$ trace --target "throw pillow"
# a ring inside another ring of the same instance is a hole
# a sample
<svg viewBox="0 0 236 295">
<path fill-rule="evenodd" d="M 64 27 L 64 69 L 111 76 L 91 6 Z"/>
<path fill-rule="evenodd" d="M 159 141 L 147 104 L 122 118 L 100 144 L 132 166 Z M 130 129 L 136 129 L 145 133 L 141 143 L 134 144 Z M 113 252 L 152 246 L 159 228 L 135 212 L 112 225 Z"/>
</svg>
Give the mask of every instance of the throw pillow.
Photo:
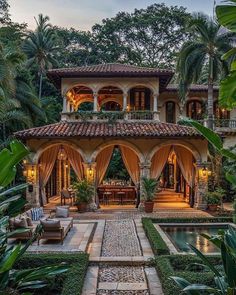
<svg viewBox="0 0 236 295">
<path fill-rule="evenodd" d="M 69 208 L 60 206 L 56 207 L 56 212 L 55 216 L 58 218 L 60 217 L 65 218 L 69 217 Z"/>
<path fill-rule="evenodd" d="M 26 218 L 22 218 L 20 219 L 14 219 L 14 227 L 17 228 L 27 228 L 28 226 Z"/>
<path fill-rule="evenodd" d="M 31 217 L 33 221 L 38 221 L 41 217 L 41 209 L 39 208 L 32 208 L 31 211 Z"/>
<path fill-rule="evenodd" d="M 60 220 L 52 219 L 48 219 L 44 220 L 40 220 L 40 222 L 42 226 L 44 231 L 53 231 L 57 230 L 61 227 Z"/>
</svg>

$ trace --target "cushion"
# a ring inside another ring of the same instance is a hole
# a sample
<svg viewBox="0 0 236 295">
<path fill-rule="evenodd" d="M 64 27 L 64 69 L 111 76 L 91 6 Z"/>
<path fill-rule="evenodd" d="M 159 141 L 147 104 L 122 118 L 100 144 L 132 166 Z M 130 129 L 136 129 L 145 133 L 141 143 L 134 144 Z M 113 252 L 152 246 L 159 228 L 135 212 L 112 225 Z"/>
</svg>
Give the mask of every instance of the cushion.
<svg viewBox="0 0 236 295">
<path fill-rule="evenodd" d="M 60 229 L 61 226 L 60 221 L 61 220 L 53 219 L 48 219 L 44 220 L 40 220 L 40 222 L 42 226 L 45 231 L 55 231 L 59 229 Z"/>
<path fill-rule="evenodd" d="M 30 217 L 26 217 L 27 224 L 30 228 L 31 227 L 33 226 L 32 219 Z"/>
<path fill-rule="evenodd" d="M 17 228 L 27 228 L 28 226 L 26 218 L 22 217 L 24 218 L 19 219 L 19 218 L 14 219 L 14 227 Z"/>
<path fill-rule="evenodd" d="M 37 221 L 44 216 L 43 212 L 43 208 L 39 207 L 41 208 L 32 208 L 31 211 L 31 217 L 33 221 Z"/>
<path fill-rule="evenodd" d="M 59 206 L 57 207 L 56 208 L 56 212 L 55 216 L 58 217 L 66 218 L 69 217 L 69 208 L 67 207 Z"/>
</svg>

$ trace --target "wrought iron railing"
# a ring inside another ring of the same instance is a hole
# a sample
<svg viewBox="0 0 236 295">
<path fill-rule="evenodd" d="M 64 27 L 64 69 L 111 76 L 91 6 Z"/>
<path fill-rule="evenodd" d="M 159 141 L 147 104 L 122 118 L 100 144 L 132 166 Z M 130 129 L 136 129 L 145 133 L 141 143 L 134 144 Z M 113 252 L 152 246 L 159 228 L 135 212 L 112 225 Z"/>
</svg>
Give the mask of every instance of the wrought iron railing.
<svg viewBox="0 0 236 295">
<path fill-rule="evenodd" d="M 230 119 L 214 119 L 213 122 L 213 127 L 216 128 L 223 128 L 236 129 L 236 120 Z M 205 126 L 207 126 L 207 120 L 199 120 L 199 122 L 203 124 Z"/>
</svg>

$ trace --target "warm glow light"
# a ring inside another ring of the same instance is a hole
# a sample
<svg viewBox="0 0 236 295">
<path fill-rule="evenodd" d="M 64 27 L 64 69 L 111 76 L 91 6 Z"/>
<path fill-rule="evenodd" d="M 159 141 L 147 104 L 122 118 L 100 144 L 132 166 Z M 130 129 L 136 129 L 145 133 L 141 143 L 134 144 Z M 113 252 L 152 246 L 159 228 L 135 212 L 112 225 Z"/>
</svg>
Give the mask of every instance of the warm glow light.
<svg viewBox="0 0 236 295">
<path fill-rule="evenodd" d="M 66 162 L 65 167 L 68 168 L 68 164 Z"/>
<path fill-rule="evenodd" d="M 23 176 L 25 176 L 26 178 L 27 174 L 27 170 L 23 170 Z"/>
<path fill-rule="evenodd" d="M 206 177 L 208 173 L 207 172 L 207 168 L 205 167 L 203 167 L 202 172 L 203 177 Z"/>
<path fill-rule="evenodd" d="M 32 165 L 31 172 L 31 177 L 34 177 L 34 167 Z"/>
<path fill-rule="evenodd" d="M 129 113 L 130 109 L 130 105 L 128 104 L 126 109 Z"/>
<path fill-rule="evenodd" d="M 27 160 L 25 158 L 23 161 L 24 166 L 27 162 Z"/>
<path fill-rule="evenodd" d="M 93 174 L 93 172 L 92 168 L 89 168 L 89 176 L 92 176 Z"/>
</svg>

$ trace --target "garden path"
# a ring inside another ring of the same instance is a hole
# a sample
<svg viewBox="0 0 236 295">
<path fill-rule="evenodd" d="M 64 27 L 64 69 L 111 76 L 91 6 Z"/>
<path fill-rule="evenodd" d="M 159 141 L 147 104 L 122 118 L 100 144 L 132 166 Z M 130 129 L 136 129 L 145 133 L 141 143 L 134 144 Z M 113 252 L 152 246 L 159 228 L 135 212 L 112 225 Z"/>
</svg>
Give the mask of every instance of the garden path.
<svg viewBox="0 0 236 295">
<path fill-rule="evenodd" d="M 90 246 L 90 264 L 86 278 L 82 295 L 163 295 L 160 282 L 156 272 L 153 267 L 148 266 L 148 260 L 154 257 L 149 243 L 144 232 L 140 219 L 124 219 L 120 220 L 109 220 L 99 221 L 94 236 L 93 241 Z"/>
</svg>

